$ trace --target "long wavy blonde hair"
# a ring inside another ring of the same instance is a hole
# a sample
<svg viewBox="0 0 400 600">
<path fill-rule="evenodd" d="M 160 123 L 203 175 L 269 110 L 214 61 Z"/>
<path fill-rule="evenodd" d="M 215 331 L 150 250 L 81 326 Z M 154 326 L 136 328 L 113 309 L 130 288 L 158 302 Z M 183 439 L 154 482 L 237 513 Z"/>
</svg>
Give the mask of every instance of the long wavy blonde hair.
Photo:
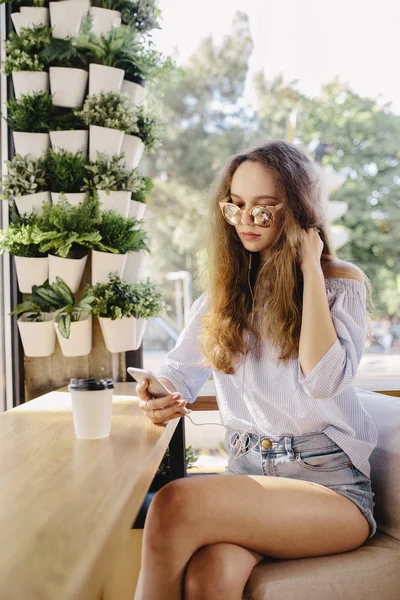
<svg viewBox="0 0 400 600">
<path fill-rule="evenodd" d="M 307 154 L 296 146 L 283 140 L 274 140 L 233 156 L 219 174 L 211 186 L 206 268 L 202 280 L 209 300 L 208 311 L 203 317 L 200 343 L 206 365 L 228 374 L 235 373 L 234 363 L 238 356 L 250 351 L 259 359 L 261 351 L 261 343 L 266 339 L 279 349 L 280 359 L 285 362 L 298 356 L 302 312 L 303 278 L 299 263 L 299 250 L 302 230 L 317 226 L 323 245 L 321 264 L 323 270 L 337 258 L 328 234 L 325 210 L 321 196 L 319 168 Z M 229 195 L 233 174 L 244 161 L 259 162 L 273 175 L 278 201 L 286 204 L 276 237 L 269 249 L 274 258 L 263 270 L 257 283 L 252 317 L 252 293 L 259 271 L 260 253 L 252 253 L 244 247 L 234 227 L 226 222 L 221 213 L 218 202 Z M 261 317 L 260 324 L 254 325 L 254 316 L 258 313 Z M 369 280 L 365 277 L 365 283 L 370 293 Z M 247 340 L 244 331 L 250 334 Z M 265 311 L 266 300 L 269 307 Z"/>
</svg>

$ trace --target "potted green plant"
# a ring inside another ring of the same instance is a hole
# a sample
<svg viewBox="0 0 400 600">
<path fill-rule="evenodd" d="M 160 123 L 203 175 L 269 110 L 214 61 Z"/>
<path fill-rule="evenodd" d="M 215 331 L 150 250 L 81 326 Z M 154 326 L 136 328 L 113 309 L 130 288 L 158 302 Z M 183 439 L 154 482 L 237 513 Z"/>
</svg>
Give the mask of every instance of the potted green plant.
<svg viewBox="0 0 400 600">
<path fill-rule="evenodd" d="M 61 107 L 53 107 L 53 118 L 49 135 L 52 148 L 57 152 L 65 151 L 73 153 L 82 153 L 86 158 L 88 154 L 89 136 L 89 132 L 84 122 L 75 114 L 74 109 Z"/>
<path fill-rule="evenodd" d="M 121 29 L 114 27 L 105 35 L 97 36 L 89 29 L 85 27 L 76 40 L 76 44 L 80 49 L 85 51 L 90 61 L 89 68 L 89 95 L 112 91 L 116 92 L 120 92 L 125 73 L 123 69 L 116 66 L 120 56 L 124 50 L 124 46 L 129 42 Z"/>
<path fill-rule="evenodd" d="M 59 0 L 55 1 L 49 2 L 50 18 L 53 38 L 62 39 L 66 39 L 77 35 L 80 29 L 82 22 L 90 7 L 90 0 Z"/>
<path fill-rule="evenodd" d="M 75 301 L 74 295 L 69 287 L 61 278 L 57 277 L 55 282 L 51 286 L 51 292 L 44 290 L 42 294 L 44 296 L 54 297 L 62 306 L 55 311 L 53 318 L 53 323 L 56 333 L 63 355 L 67 357 L 78 356 L 83 356 L 90 353 L 92 346 L 92 326 L 91 305 L 94 299 L 88 290 L 78 302 Z"/>
<path fill-rule="evenodd" d="M 103 9 L 112 10 L 120 12 L 121 22 L 125 25 L 129 26 L 143 33 L 155 28 L 160 28 L 158 20 L 160 13 L 155 0 L 92 0 L 92 7 L 98 7 Z M 109 20 L 112 20 L 111 15 Z"/>
<path fill-rule="evenodd" d="M 135 113 L 136 121 L 130 132 L 125 134 L 121 148 L 121 153 L 125 154 L 125 164 L 130 168 L 136 168 L 139 164 L 145 148 L 151 154 L 157 147 L 161 145 L 160 133 L 161 127 L 160 121 L 154 117 L 148 112 L 145 111 L 144 107 L 141 105 L 135 108 Z"/>
<path fill-rule="evenodd" d="M 52 102 L 51 95 L 41 92 L 28 95 L 22 95 L 20 99 L 12 98 L 7 102 L 7 122 L 13 133 L 15 152 L 23 156 L 30 154 L 32 158 L 40 158 L 44 156 L 50 146 L 49 131 L 51 127 L 52 117 Z"/>
<path fill-rule="evenodd" d="M 74 108 L 81 108 L 85 97 L 88 79 L 88 58 L 86 53 L 77 44 L 73 39 L 64 39 L 52 38 L 51 42 L 41 51 L 39 56 L 44 59 L 49 63 L 50 86 L 53 98 L 53 105 Z"/>
<path fill-rule="evenodd" d="M 21 28 L 19 35 L 15 32 L 10 33 L 5 45 L 6 51 L 6 57 L 3 70 L 6 75 L 11 75 L 13 83 L 15 96 L 18 101 L 22 95 L 29 95 L 36 92 L 49 93 L 49 88 L 48 61 L 40 56 L 40 51 L 50 43 L 51 35 L 50 27 L 41 25 L 33 28 Z"/>
<path fill-rule="evenodd" d="M 103 35 L 105 36 L 114 28 L 118 28 L 121 24 L 121 15 L 120 6 L 126 4 L 127 0 L 98 0 L 100 1 L 92 0 L 90 11 L 90 15 L 92 18 L 92 31 L 94 35 L 99 36 Z"/>
<path fill-rule="evenodd" d="M 141 283 L 129 284 L 124 281 L 115 273 L 110 273 L 107 283 L 99 283 L 91 288 L 89 292 L 93 298 L 92 307 L 92 316 L 98 318 L 107 349 L 112 353 L 134 350 L 138 349 L 141 345 L 148 318 L 164 314 L 165 308 L 162 291 L 157 283 L 150 280 Z"/>
<path fill-rule="evenodd" d="M 28 156 L 23 157 L 19 154 L 15 154 L 12 160 L 6 161 L 7 169 L 6 178 L 2 181 L 3 193 L 1 197 L 11 203 L 14 201 L 20 215 L 26 214 L 30 214 L 35 210 L 40 211 L 45 203 L 50 204 L 50 194 L 47 188 L 45 173 L 44 158 L 33 159 Z"/>
<path fill-rule="evenodd" d="M 87 192 L 84 191 L 85 177 L 87 173 L 87 160 L 82 153 L 73 153 L 65 151 L 57 152 L 51 149 L 47 153 L 45 164 L 47 186 L 50 191 L 53 204 L 57 204 L 62 193 L 71 205 L 81 204 L 87 196 Z"/>
<path fill-rule="evenodd" d="M 46 357 L 52 355 L 55 349 L 56 337 L 56 332 L 53 323 L 55 311 L 65 305 L 65 299 L 56 297 L 52 290 L 47 280 L 40 286 L 35 285 L 33 286 L 31 295 L 27 296 L 24 301 L 16 306 L 10 314 L 21 315 L 17 321 L 17 323 L 25 355 L 29 357 Z"/>
<path fill-rule="evenodd" d="M 100 241 L 101 237 L 98 227 L 100 217 L 97 201 L 89 196 L 81 205 L 73 206 L 62 196 L 57 204 L 44 207 L 39 230 L 35 236 L 41 252 L 49 254 L 49 282 L 53 284 L 57 276 L 62 278 L 74 293 L 78 291 L 87 260 L 88 249 L 96 242 Z"/>
<path fill-rule="evenodd" d="M 31 28 L 37 26 L 49 26 L 49 11 L 45 4 L 46 4 L 45 0 L 5 0 L 5 2 L 14 2 L 12 3 L 20 6 L 20 11 L 11 14 L 11 19 L 18 35 L 20 35 L 22 29 Z"/>
<path fill-rule="evenodd" d="M 20 217 L 10 223 L 7 229 L 0 230 L 0 254 L 7 252 L 14 256 L 18 286 L 21 293 L 31 293 L 33 286 L 42 284 L 48 277 L 48 258 L 46 254 L 40 251 L 35 240 L 35 234 L 37 230 L 39 218 L 34 212 L 30 215 L 25 217 Z"/>
<path fill-rule="evenodd" d="M 138 219 L 143 219 L 146 212 L 146 200 L 151 191 L 153 187 L 152 181 L 149 177 L 145 176 L 141 176 L 141 180 L 139 185 L 136 190 L 132 192 L 130 205 L 129 212 L 129 216 Z"/>
<path fill-rule="evenodd" d="M 101 206 L 103 210 L 114 210 L 119 214 L 125 217 L 129 216 L 130 201 L 132 193 L 139 189 L 142 183 L 142 179 L 136 170 L 127 169 L 122 156 L 116 155 L 110 157 L 104 154 L 98 153 L 96 161 L 87 165 L 86 169 L 88 173 L 83 188 L 91 192 L 96 192 Z"/>
<path fill-rule="evenodd" d="M 121 88 L 121 92 L 129 95 L 133 106 L 139 105 L 144 98 L 146 82 L 163 77 L 167 77 L 175 67 L 175 64 L 170 57 L 165 57 L 153 47 L 154 43 L 150 40 L 145 41 L 138 38 L 136 33 L 135 38 L 129 39 L 129 44 L 121 50 L 116 66 L 125 70 L 125 76 Z"/>
<path fill-rule="evenodd" d="M 100 241 L 95 241 L 92 245 L 92 286 L 99 282 L 106 282 L 110 272 L 117 272 L 122 278 L 126 262 L 128 252 L 142 250 L 151 252 L 146 242 L 147 234 L 140 228 L 141 222 L 134 219 L 124 217 L 111 210 L 112 211 L 104 211 L 101 215 L 101 220 L 98 228 L 100 235 Z"/>
<path fill-rule="evenodd" d="M 114 92 L 96 94 L 87 96 L 82 111 L 75 112 L 89 127 L 89 158 L 91 162 L 95 161 L 98 152 L 103 152 L 110 156 L 116 154 L 120 154 L 121 146 L 123 142 L 125 133 L 131 131 L 135 126 L 137 119 L 132 108 L 128 97 Z"/>
</svg>

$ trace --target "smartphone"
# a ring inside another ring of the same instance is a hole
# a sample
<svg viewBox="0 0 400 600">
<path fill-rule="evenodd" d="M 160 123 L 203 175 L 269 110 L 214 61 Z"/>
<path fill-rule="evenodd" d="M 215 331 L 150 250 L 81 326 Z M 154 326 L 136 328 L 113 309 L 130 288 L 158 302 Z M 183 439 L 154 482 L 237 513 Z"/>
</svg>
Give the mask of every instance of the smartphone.
<svg viewBox="0 0 400 600">
<path fill-rule="evenodd" d="M 152 397 L 156 399 L 159 398 L 170 395 L 173 392 L 169 390 L 162 382 L 158 380 L 154 374 L 150 371 L 134 367 L 128 367 L 127 370 L 131 377 L 139 383 L 145 379 L 149 381 L 148 391 Z M 185 414 L 189 414 L 190 411 L 185 407 L 181 407 L 178 412 Z"/>
</svg>

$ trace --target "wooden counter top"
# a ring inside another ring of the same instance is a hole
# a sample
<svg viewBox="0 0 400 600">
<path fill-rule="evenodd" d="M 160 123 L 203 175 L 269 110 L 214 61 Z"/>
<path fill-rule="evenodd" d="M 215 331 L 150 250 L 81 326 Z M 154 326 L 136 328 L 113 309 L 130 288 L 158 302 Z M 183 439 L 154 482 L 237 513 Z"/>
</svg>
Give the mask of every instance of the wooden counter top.
<svg viewBox="0 0 400 600">
<path fill-rule="evenodd" d="M 111 436 L 102 440 L 77 440 L 73 431 L 72 410 L 69 392 L 54 391 L 0 415 L 0 600 L 91 600 L 99 594 L 109 555 L 121 534 L 132 526 L 178 422 L 176 418 L 165 425 L 153 425 L 138 408 L 138 399 L 134 396 L 136 384 L 132 382 L 115 384 L 113 404 Z"/>
</svg>

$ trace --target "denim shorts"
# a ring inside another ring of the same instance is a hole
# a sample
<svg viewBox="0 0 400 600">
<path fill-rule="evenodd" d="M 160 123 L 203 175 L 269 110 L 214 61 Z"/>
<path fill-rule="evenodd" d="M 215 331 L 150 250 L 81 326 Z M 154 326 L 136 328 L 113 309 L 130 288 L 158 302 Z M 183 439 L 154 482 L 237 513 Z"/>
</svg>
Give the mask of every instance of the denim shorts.
<svg viewBox="0 0 400 600">
<path fill-rule="evenodd" d="M 304 480 L 323 485 L 350 499 L 358 507 L 369 523 L 370 527 L 369 539 L 376 533 L 377 525 L 372 512 L 376 503 L 373 501 L 374 493 L 371 488 L 371 480 L 353 465 L 348 455 L 332 440 L 324 433 L 297 435 L 260 436 L 250 433 L 245 433 L 241 435 L 233 429 L 227 429 L 225 443 L 229 456 L 228 464 L 223 474 L 275 476 Z"/>
</svg>

